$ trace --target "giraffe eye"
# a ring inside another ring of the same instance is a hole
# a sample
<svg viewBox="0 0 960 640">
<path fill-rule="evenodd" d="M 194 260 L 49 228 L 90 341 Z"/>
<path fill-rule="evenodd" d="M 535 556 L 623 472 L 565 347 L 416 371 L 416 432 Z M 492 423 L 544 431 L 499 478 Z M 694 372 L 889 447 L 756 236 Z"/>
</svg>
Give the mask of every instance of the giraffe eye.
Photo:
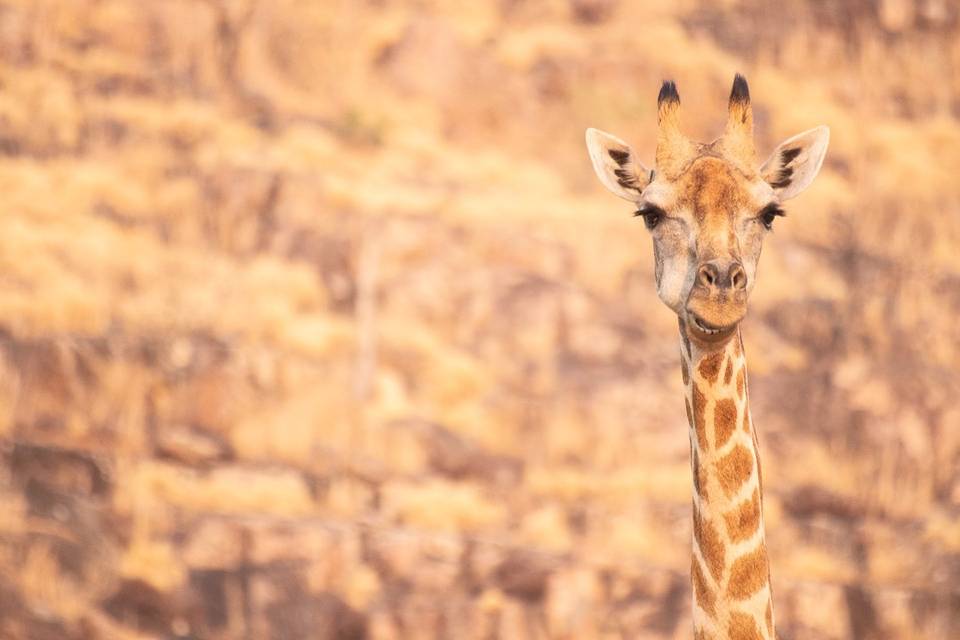
<svg viewBox="0 0 960 640">
<path fill-rule="evenodd" d="M 772 225 L 775 218 L 779 216 L 783 216 L 786 214 L 779 205 L 775 203 L 771 203 L 762 209 L 759 214 L 758 218 L 765 228 L 772 231 Z"/>
<path fill-rule="evenodd" d="M 633 214 L 636 216 L 642 216 L 646 227 L 651 230 L 654 229 L 665 216 L 665 214 L 662 209 L 653 205 L 645 204 Z"/>
</svg>

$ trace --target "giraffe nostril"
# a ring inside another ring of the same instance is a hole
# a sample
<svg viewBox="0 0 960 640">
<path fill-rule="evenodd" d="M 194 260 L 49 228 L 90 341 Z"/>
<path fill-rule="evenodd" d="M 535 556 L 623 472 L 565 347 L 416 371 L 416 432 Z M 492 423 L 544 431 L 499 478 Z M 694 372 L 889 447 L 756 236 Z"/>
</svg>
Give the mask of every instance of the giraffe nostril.
<svg viewBox="0 0 960 640">
<path fill-rule="evenodd" d="M 705 263 L 698 270 L 698 274 L 697 279 L 699 284 L 703 286 L 713 286 L 718 280 L 719 271 L 715 265 L 711 263 Z"/>
<path fill-rule="evenodd" d="M 745 271 L 740 263 L 737 262 L 730 266 L 729 275 L 729 280 L 732 286 L 736 290 L 741 290 L 745 289 L 747 280 Z"/>
</svg>

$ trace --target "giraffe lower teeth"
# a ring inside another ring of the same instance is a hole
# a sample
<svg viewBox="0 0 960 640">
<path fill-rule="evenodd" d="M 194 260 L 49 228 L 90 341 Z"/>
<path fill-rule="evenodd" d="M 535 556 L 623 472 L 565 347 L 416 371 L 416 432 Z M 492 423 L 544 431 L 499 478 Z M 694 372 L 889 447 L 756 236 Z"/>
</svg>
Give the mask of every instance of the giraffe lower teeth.
<svg viewBox="0 0 960 640">
<path fill-rule="evenodd" d="M 698 318 L 694 317 L 694 321 L 697 326 L 699 330 L 711 335 L 720 333 L 721 329 L 713 329 L 705 327 Z"/>
</svg>

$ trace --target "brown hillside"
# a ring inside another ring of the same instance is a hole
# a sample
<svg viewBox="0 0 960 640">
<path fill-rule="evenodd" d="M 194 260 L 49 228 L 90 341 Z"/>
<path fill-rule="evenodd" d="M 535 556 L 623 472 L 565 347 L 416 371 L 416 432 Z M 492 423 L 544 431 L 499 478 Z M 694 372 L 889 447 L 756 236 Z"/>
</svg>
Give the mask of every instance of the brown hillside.
<svg viewBox="0 0 960 640">
<path fill-rule="evenodd" d="M 744 331 L 765 474 L 767 529 L 779 629 L 789 640 L 960 638 L 960 125 L 960 9 L 948 0 L 763 1 L 454 0 L 0 0 L 0 548 L 0 637 L 16 639 L 540 639 L 689 638 L 690 475 L 674 316 L 655 298 L 649 238 L 628 207 L 597 185 L 582 142 L 587 125 L 615 132 L 652 158 L 656 133 L 655 94 L 663 77 L 678 81 L 685 129 L 700 140 L 719 134 L 729 82 L 736 70 L 750 78 L 761 155 L 785 137 L 821 123 L 832 129 L 825 170 L 769 237 Z"/>
</svg>

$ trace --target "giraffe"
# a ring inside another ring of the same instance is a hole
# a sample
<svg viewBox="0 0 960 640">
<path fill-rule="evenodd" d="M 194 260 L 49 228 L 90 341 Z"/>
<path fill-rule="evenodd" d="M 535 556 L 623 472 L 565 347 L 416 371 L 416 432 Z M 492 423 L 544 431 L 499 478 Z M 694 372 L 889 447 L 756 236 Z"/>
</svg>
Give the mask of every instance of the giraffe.
<svg viewBox="0 0 960 640">
<path fill-rule="evenodd" d="M 780 203 L 801 193 L 819 173 L 829 140 L 829 129 L 823 125 L 784 140 L 759 167 L 753 143 L 753 115 L 747 81 L 736 73 L 728 103 L 728 117 L 724 133 L 711 143 L 694 143 L 679 131 L 680 99 L 674 82 L 664 81 L 658 97 L 658 133 L 654 169 L 647 169 L 628 145 L 616 137 L 592 128 L 585 135 L 592 164 L 602 184 L 616 195 L 634 203 L 653 239 L 657 296 L 678 316 L 682 375 L 690 446 L 693 534 L 691 566 L 692 615 L 695 639 L 774 640 L 776 636 L 763 517 L 762 480 L 757 438 L 749 410 L 746 364 L 740 328 L 754 284 L 763 237 L 784 212 Z"/>
</svg>

